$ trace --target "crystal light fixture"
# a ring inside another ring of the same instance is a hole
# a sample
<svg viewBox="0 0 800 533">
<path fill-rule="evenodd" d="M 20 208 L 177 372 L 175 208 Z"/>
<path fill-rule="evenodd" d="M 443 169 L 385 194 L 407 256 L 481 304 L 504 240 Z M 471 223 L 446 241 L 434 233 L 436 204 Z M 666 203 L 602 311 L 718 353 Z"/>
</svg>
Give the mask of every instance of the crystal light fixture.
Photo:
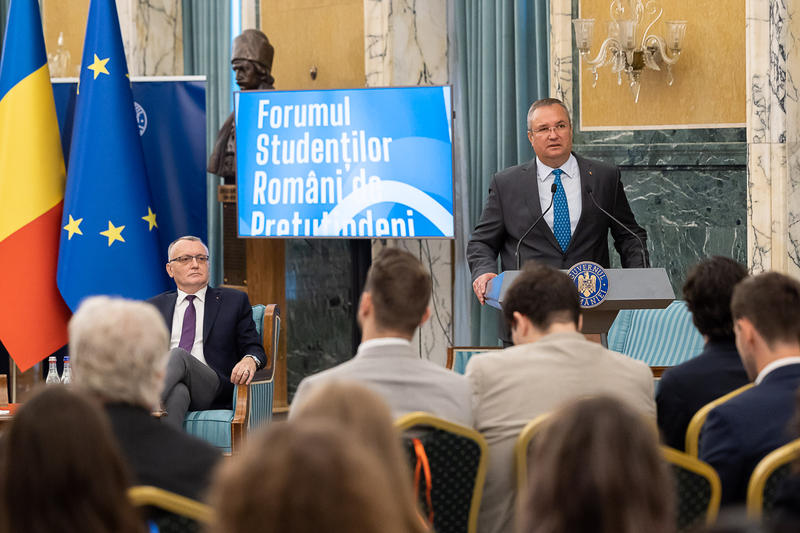
<svg viewBox="0 0 800 533">
<path fill-rule="evenodd" d="M 661 70 L 660 63 L 666 66 L 668 86 L 673 84 L 671 68 L 679 59 L 686 30 L 687 22 L 681 20 L 665 21 L 666 31 L 666 39 L 650 32 L 664 12 L 657 0 L 612 0 L 610 4 L 611 21 L 607 24 L 607 37 L 602 43 L 596 58 L 589 58 L 595 19 L 574 19 L 573 23 L 577 47 L 583 60 L 587 62 L 594 77 L 592 87 L 596 86 L 598 75 L 597 69 L 609 64 L 618 78 L 618 84 L 622 85 L 622 72 L 626 74 L 634 99 L 638 103 L 641 75 L 645 67 L 654 70 Z M 641 33 L 641 37 L 637 42 L 637 30 L 642 27 L 646 29 Z"/>
</svg>

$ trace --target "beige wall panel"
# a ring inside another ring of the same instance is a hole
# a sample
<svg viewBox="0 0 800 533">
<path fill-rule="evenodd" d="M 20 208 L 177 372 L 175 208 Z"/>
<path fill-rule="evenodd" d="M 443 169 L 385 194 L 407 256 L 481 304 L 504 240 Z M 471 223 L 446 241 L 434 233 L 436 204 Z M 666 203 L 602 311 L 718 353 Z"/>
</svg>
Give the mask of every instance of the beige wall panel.
<svg viewBox="0 0 800 533">
<path fill-rule="evenodd" d="M 365 83 L 364 50 L 364 9 L 363 0 L 261 0 L 261 28 L 266 34 L 276 50 L 272 73 L 276 80 L 275 86 L 277 90 L 363 87 Z M 318 71 L 316 80 L 312 80 L 309 73 L 313 65 Z"/>
<path fill-rule="evenodd" d="M 43 25 L 46 48 L 51 65 L 51 75 L 55 77 L 77 77 L 79 74 L 83 43 L 88 15 L 89 0 L 44 0 L 41 2 Z M 68 52 L 64 72 L 56 72 L 52 67 L 52 55 L 58 53 Z M 59 35 L 63 35 L 63 43 L 60 51 L 58 44 Z"/>
<path fill-rule="evenodd" d="M 664 15 L 654 27 L 654 33 L 664 36 L 663 20 L 688 20 L 683 52 L 677 64 L 673 66 L 674 84 L 668 87 L 666 71 L 645 70 L 642 74 L 641 90 L 638 104 L 634 103 L 632 92 L 628 89 L 627 76 L 623 75 L 621 87 L 617 85 L 617 78 L 608 66 L 598 69 L 599 78 L 596 88 L 592 88 L 592 76 L 583 60 L 580 64 L 580 88 L 581 126 L 585 128 L 612 129 L 618 126 L 629 129 L 676 125 L 701 127 L 705 125 L 744 125 L 746 117 L 745 46 L 745 0 L 661 0 Z M 596 18 L 595 31 L 591 53 L 596 55 L 606 34 L 606 21 L 610 20 L 609 6 L 610 0 L 580 0 L 580 18 Z"/>
</svg>

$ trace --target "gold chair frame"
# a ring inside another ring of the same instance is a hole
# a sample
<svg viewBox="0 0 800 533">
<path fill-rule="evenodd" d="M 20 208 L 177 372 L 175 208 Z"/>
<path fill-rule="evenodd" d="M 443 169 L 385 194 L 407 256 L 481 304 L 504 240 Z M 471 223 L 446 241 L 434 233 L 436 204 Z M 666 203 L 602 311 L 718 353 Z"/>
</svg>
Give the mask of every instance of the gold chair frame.
<svg viewBox="0 0 800 533">
<path fill-rule="evenodd" d="M 428 426 L 468 438 L 476 443 L 480 449 L 480 457 L 475 477 L 475 485 L 471 499 L 467 533 L 476 533 L 477 520 L 487 468 L 488 444 L 482 435 L 474 429 L 454 423 L 424 412 L 413 412 L 404 415 L 395 420 L 394 426 L 401 432 L 420 426 Z"/>
<path fill-rule="evenodd" d="M 687 453 L 681 452 L 673 448 L 664 445 L 660 445 L 662 457 L 669 463 L 681 467 L 705 478 L 709 481 L 711 489 L 711 494 L 706 514 L 706 524 L 713 524 L 716 520 L 719 511 L 721 499 L 721 481 L 716 471 L 708 464 Z"/>
<path fill-rule="evenodd" d="M 171 513 L 187 517 L 203 524 L 207 524 L 211 523 L 213 515 L 212 508 L 205 504 L 178 494 L 156 487 L 143 485 L 130 487 L 127 492 L 129 499 L 135 507 L 152 506 L 160 508 Z"/>
<path fill-rule="evenodd" d="M 517 439 L 514 447 L 515 467 L 517 482 L 517 493 L 522 495 L 527 485 L 527 477 L 528 469 L 527 464 L 529 447 L 532 439 L 540 430 L 544 428 L 552 415 L 552 413 L 545 413 L 538 416 L 526 424 L 520 433 Z"/>
<path fill-rule="evenodd" d="M 760 519 L 763 513 L 763 504 L 764 490 L 769 477 L 779 468 L 788 463 L 800 458 L 800 439 L 796 439 L 774 450 L 765 456 L 756 466 L 752 473 L 748 483 L 747 496 L 747 512 L 749 518 L 756 519 Z"/>
<path fill-rule="evenodd" d="M 710 402 L 702 407 L 693 415 L 687 428 L 685 440 L 685 447 L 686 453 L 694 457 L 699 457 L 699 439 L 702 428 L 710 411 L 732 398 L 753 387 L 752 382 L 732 391 Z"/>
</svg>

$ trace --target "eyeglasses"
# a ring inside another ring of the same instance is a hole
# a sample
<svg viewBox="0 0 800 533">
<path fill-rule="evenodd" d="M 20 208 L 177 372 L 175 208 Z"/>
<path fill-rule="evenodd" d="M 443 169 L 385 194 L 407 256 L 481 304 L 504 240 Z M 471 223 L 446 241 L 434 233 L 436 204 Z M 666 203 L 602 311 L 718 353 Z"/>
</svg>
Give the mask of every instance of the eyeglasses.
<svg viewBox="0 0 800 533">
<path fill-rule="evenodd" d="M 198 255 L 183 255 L 168 261 L 168 263 L 176 262 L 183 265 L 189 263 L 193 260 L 195 260 L 200 264 L 206 264 L 209 259 L 209 255 L 200 254 Z"/>
<path fill-rule="evenodd" d="M 558 134 L 566 132 L 569 128 L 569 123 L 561 122 L 551 127 L 545 126 L 539 127 L 531 131 L 536 135 L 546 135 L 553 131 Z"/>
</svg>

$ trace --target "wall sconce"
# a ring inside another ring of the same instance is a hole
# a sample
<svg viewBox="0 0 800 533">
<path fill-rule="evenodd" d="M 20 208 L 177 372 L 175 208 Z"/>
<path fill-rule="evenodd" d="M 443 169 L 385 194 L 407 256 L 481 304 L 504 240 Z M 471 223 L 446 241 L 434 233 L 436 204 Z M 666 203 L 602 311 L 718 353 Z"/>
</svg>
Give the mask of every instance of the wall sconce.
<svg viewBox="0 0 800 533">
<path fill-rule="evenodd" d="M 596 87 L 599 68 L 610 64 L 612 72 L 618 75 L 618 84 L 622 85 L 622 72 L 626 73 L 635 102 L 638 103 L 641 74 L 646 67 L 653 70 L 661 70 L 659 63 L 666 65 L 668 86 L 673 84 L 671 68 L 679 59 L 686 30 L 687 22 L 681 20 L 665 21 L 666 31 L 666 39 L 651 33 L 652 28 L 661 17 L 663 10 L 656 0 L 612 0 L 610 6 L 611 20 L 607 24 L 607 37 L 602 43 L 595 59 L 589 58 L 595 19 L 574 19 L 573 24 L 577 46 L 582 59 L 587 62 L 594 77 L 592 87 Z M 637 29 L 645 24 L 645 28 L 638 43 L 636 37 Z"/>
</svg>

